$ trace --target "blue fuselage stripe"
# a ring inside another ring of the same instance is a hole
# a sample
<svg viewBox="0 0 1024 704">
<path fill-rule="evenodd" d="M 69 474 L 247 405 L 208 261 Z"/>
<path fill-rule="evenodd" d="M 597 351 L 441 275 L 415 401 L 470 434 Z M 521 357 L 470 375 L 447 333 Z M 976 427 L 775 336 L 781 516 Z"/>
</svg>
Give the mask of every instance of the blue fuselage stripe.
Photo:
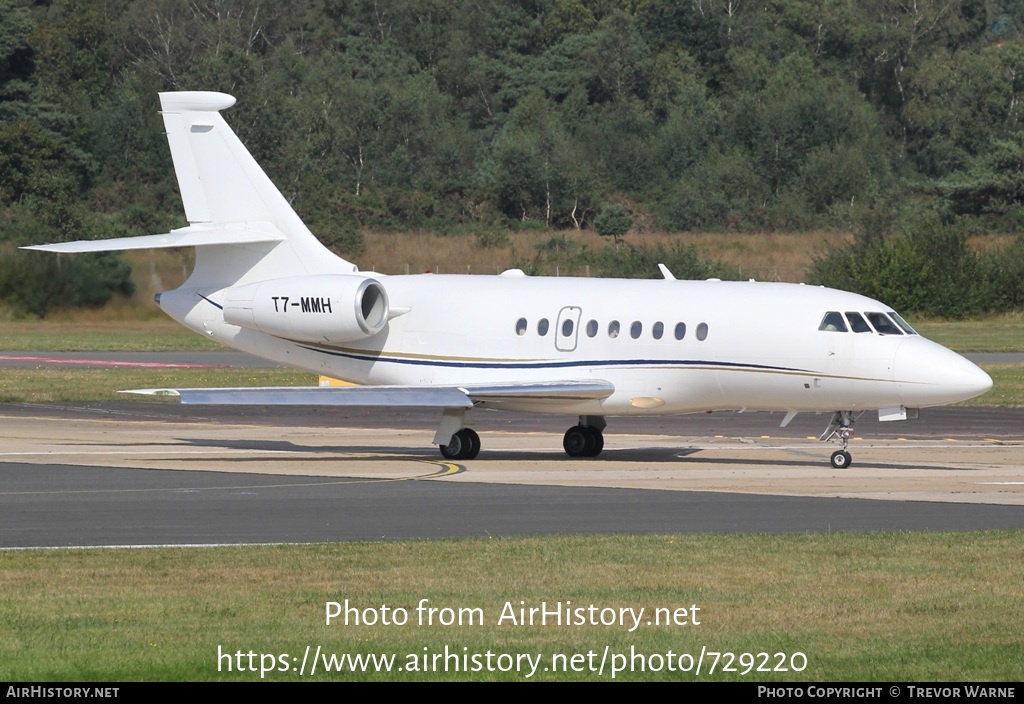
<svg viewBox="0 0 1024 704">
<path fill-rule="evenodd" d="M 474 369 L 548 369 L 571 368 L 620 367 L 648 367 L 652 366 L 669 367 L 677 366 L 688 367 L 716 367 L 730 369 L 751 369 L 778 372 L 816 373 L 804 369 L 757 364 L 702 360 L 668 359 L 580 360 L 560 361 L 516 362 L 458 361 L 417 358 L 392 357 L 370 354 L 360 354 L 300 345 L 303 349 L 358 361 L 416 366 Z"/>
</svg>

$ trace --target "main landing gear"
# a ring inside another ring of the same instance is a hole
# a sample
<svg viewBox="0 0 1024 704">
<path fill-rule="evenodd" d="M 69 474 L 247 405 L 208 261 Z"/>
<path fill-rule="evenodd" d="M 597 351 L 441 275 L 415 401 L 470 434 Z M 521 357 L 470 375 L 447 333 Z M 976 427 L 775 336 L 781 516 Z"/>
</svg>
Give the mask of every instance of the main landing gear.
<svg viewBox="0 0 1024 704">
<path fill-rule="evenodd" d="M 436 442 L 443 457 L 450 460 L 465 460 L 474 459 L 481 450 L 481 442 L 479 436 L 472 428 L 461 427 L 462 416 L 457 410 L 445 415 L 435 437 Z M 579 416 L 579 424 L 569 428 L 564 435 L 563 448 L 570 457 L 595 457 L 600 454 L 604 446 L 603 429 L 607 426 L 603 416 Z M 438 441 L 443 437 L 449 437 L 448 442 L 442 444 Z"/>
<path fill-rule="evenodd" d="M 843 469 L 849 467 L 852 462 L 852 456 L 847 450 L 854 420 L 851 411 L 835 411 L 828 427 L 819 440 L 841 443 L 842 449 L 834 452 L 831 456 L 831 465 L 837 469 Z"/>
<path fill-rule="evenodd" d="M 603 429 L 607 426 L 603 416 L 580 416 L 578 425 L 570 427 L 566 432 L 563 439 L 563 448 L 570 457 L 595 457 L 600 454 L 604 446 Z"/>
<path fill-rule="evenodd" d="M 477 433 L 470 428 L 464 428 L 454 433 L 448 443 L 439 445 L 440 453 L 447 459 L 454 459 L 458 460 L 469 459 L 474 459 L 478 454 L 481 448 L 481 442 Z"/>
<path fill-rule="evenodd" d="M 602 451 L 604 444 L 604 439 L 601 431 L 589 426 L 576 425 L 566 431 L 563 441 L 563 448 L 570 457 L 595 457 Z"/>
</svg>

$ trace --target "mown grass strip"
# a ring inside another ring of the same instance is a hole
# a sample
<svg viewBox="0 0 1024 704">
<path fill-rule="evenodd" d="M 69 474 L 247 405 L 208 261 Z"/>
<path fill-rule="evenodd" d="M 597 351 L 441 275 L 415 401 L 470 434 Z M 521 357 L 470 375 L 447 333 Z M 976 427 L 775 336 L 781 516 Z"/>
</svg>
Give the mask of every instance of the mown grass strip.
<svg viewBox="0 0 1024 704">
<path fill-rule="evenodd" d="M 906 533 L 722 536 L 581 536 L 177 549 L 0 552 L 0 680 L 259 680 L 261 673 L 228 668 L 217 652 L 287 654 L 300 659 L 307 645 L 331 653 L 394 653 L 403 672 L 320 673 L 317 680 L 523 679 L 522 673 L 409 672 L 409 657 L 444 653 L 540 653 L 546 666 L 555 655 L 595 652 L 658 654 L 711 651 L 805 653 L 808 665 L 804 672 L 703 672 L 700 680 L 853 681 L 1020 681 L 1024 633 L 1016 616 L 1024 611 L 1020 579 L 1024 542 L 1020 532 Z M 632 633 L 619 625 L 524 625 L 498 619 L 510 608 L 539 607 L 543 604 L 645 609 L 644 623 Z M 364 616 L 405 609 L 409 620 L 405 625 L 325 624 L 325 602 L 346 600 Z M 654 608 L 689 609 L 701 625 L 646 625 Z M 428 607 L 450 610 L 450 621 L 464 608 L 464 624 L 438 625 L 442 612 L 435 612 L 433 625 L 420 625 L 416 608 L 424 598 Z M 693 680 L 692 672 L 639 671 L 639 660 L 618 679 Z M 610 680 L 608 669 L 600 679 L 595 672 L 537 672 L 533 680 Z M 267 680 L 298 680 L 296 671 L 265 672 Z M 470 613 L 482 615 L 483 623 L 469 623 Z"/>
<path fill-rule="evenodd" d="M 56 368 L 42 367 L 34 369 L 10 368 L 0 373 L 0 402 L 89 402 L 142 400 L 151 402 L 155 397 L 116 393 L 120 390 L 144 388 L 171 388 L 316 385 L 319 379 L 312 374 L 288 369 L 237 369 L 233 368 L 173 369 L 159 369 L 124 367 L 98 368 Z"/>
<path fill-rule="evenodd" d="M 991 353 L 1024 351 L 1024 316 L 1019 313 L 978 320 L 952 321 L 916 321 L 912 323 L 917 331 L 927 337 L 957 352 L 982 352 Z"/>
<path fill-rule="evenodd" d="M 985 394 L 958 405 L 990 407 L 1024 407 L 1024 365 L 1010 365 L 984 364 L 980 366 L 993 378 L 993 388 Z"/>
<path fill-rule="evenodd" d="M 168 317 L 149 320 L 86 321 L 0 321 L 0 350 L 9 351 L 67 352 L 116 351 L 139 352 L 164 352 L 218 350 L 228 349 L 185 328 Z"/>
</svg>

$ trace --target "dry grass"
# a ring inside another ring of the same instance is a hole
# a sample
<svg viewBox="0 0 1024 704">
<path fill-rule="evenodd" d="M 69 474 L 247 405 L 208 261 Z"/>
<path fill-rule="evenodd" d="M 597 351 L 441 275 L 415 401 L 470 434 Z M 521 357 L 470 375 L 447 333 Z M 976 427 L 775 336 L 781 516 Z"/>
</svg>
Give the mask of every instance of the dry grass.
<svg viewBox="0 0 1024 704">
<path fill-rule="evenodd" d="M 482 246 L 481 238 L 468 235 L 446 236 L 423 232 L 414 234 L 364 233 L 365 251 L 354 259 L 365 269 L 391 274 L 431 272 L 438 273 L 469 273 L 492 274 L 533 260 L 539 248 L 554 237 L 562 238 L 575 245 L 595 249 L 610 246 L 610 242 L 591 231 L 529 231 L 509 234 L 498 246 Z M 850 241 L 850 234 L 817 231 L 794 233 L 651 233 L 632 234 L 624 238 L 624 242 L 637 246 L 667 245 L 680 242 L 695 245 L 704 255 L 738 267 L 744 276 L 765 280 L 801 282 L 816 252 Z"/>
<path fill-rule="evenodd" d="M 427 232 L 401 233 L 363 232 L 364 251 L 357 255 L 340 253 L 366 270 L 389 274 L 419 273 L 423 272 L 493 274 L 534 261 L 540 247 L 554 238 L 562 238 L 576 247 L 599 249 L 611 244 L 593 231 L 571 231 L 526 231 L 496 235 L 492 233 L 443 235 Z M 738 267 L 745 278 L 794 282 L 804 281 L 813 258 L 852 240 L 851 232 L 818 231 L 783 233 L 776 232 L 744 233 L 729 232 L 683 233 L 647 232 L 630 234 L 623 239 L 626 243 L 638 246 L 666 245 L 679 242 L 695 245 L 705 256 Z M 139 309 L 153 313 L 157 309 L 151 302 L 154 294 L 177 287 L 185 280 L 192 266 L 192 251 L 150 250 L 125 253 L 132 266 L 136 293 L 129 302 L 115 302 L 105 308 L 104 317 L 139 318 Z M 986 235 L 972 238 L 971 244 L 978 252 L 988 252 L 1004 247 L 1015 238 L 1010 235 Z M 585 276 L 586 271 L 575 271 L 571 262 L 572 256 L 567 254 L 563 273 Z"/>
<path fill-rule="evenodd" d="M 427 232 L 401 233 L 363 232 L 364 251 L 356 255 L 341 253 L 365 270 L 389 274 L 434 272 L 448 274 L 455 273 L 496 274 L 506 269 L 528 265 L 536 260 L 539 251 L 552 241 L 568 243 L 569 251 L 547 248 L 545 257 L 562 275 L 585 276 L 590 272 L 579 264 L 575 252 L 583 248 L 597 250 L 613 244 L 592 231 L 538 231 L 497 233 L 482 231 L 478 234 L 443 235 Z M 814 258 L 851 241 L 851 232 L 818 231 L 783 233 L 777 232 L 743 233 L 730 232 L 684 233 L 644 232 L 627 235 L 623 242 L 636 246 L 670 245 L 674 243 L 692 244 L 706 257 L 737 267 L 743 277 L 771 281 L 803 282 Z M 179 287 L 192 269 L 192 250 L 145 250 L 124 253 L 132 268 L 136 293 L 129 299 L 118 298 L 97 311 L 57 311 L 49 317 L 58 320 L 95 321 L 147 319 L 161 315 L 153 301 L 155 293 Z M 1009 235 L 985 235 L 972 238 L 971 246 L 980 252 L 990 252 L 1006 246 L 1016 237 Z"/>
</svg>

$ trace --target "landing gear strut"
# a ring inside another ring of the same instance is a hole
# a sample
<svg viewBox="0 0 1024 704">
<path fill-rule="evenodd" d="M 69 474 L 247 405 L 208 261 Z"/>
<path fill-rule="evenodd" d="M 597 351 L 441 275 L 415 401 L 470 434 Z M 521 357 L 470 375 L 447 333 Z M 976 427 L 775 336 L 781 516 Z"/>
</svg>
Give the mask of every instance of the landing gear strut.
<svg viewBox="0 0 1024 704">
<path fill-rule="evenodd" d="M 830 461 L 832 466 L 837 469 L 843 469 L 849 467 L 852 462 L 852 456 L 847 450 L 854 420 L 851 411 L 835 411 L 828 427 L 819 439 L 823 441 L 838 442 L 843 448 L 832 453 Z"/>
<path fill-rule="evenodd" d="M 464 428 L 454 433 L 448 443 L 439 445 L 440 453 L 447 459 L 463 460 L 468 459 L 474 459 L 478 454 L 481 448 L 481 442 L 477 433 L 470 428 Z"/>
<path fill-rule="evenodd" d="M 604 441 L 602 430 L 607 426 L 603 417 L 597 416 L 580 416 L 580 423 L 569 428 L 564 435 L 563 448 L 570 457 L 595 457 L 603 451 Z"/>
</svg>

